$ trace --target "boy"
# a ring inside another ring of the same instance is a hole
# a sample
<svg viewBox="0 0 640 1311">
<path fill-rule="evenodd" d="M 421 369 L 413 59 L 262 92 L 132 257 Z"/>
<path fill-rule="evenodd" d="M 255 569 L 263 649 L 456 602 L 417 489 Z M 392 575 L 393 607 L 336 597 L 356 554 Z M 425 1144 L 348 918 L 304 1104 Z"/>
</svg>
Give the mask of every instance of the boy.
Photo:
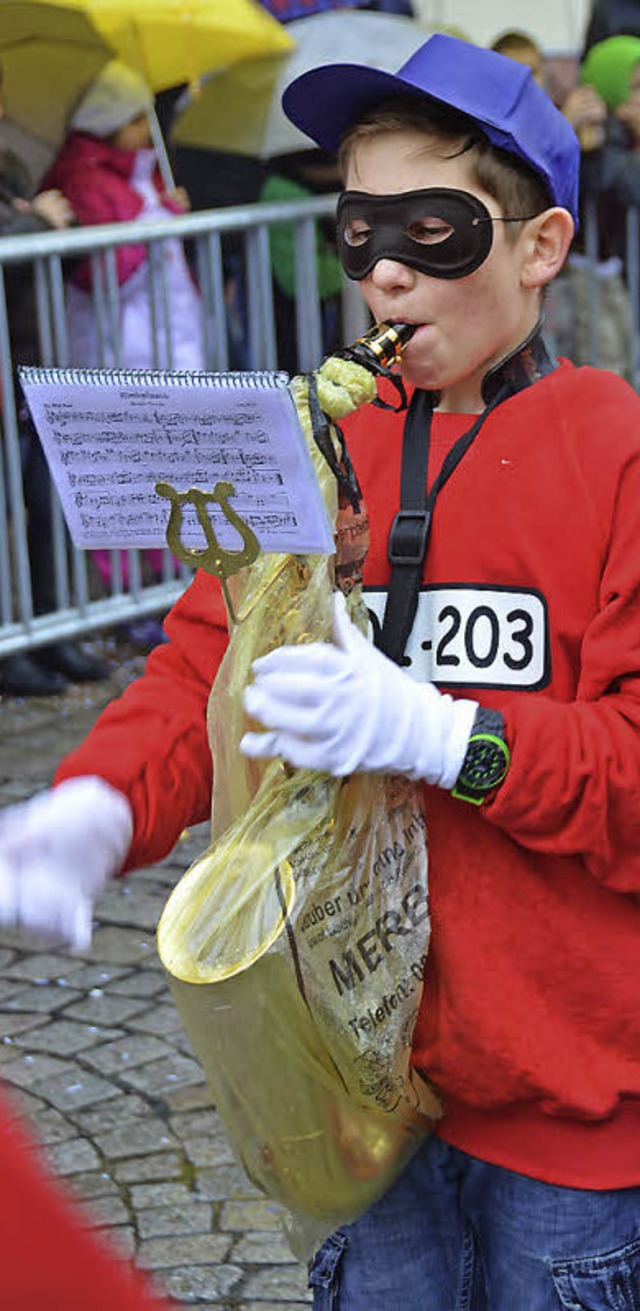
<svg viewBox="0 0 640 1311">
<path fill-rule="evenodd" d="M 400 367 L 411 396 L 407 416 L 368 406 L 343 425 L 372 520 L 372 543 L 364 574 L 384 654 L 360 637 L 337 605 L 335 642 L 280 649 L 256 662 L 245 705 L 266 730 L 242 739 L 248 755 L 273 755 L 340 775 L 360 769 L 400 772 L 425 781 L 433 934 L 412 1056 L 441 1092 L 446 1110 L 436 1133 L 378 1205 L 326 1242 L 310 1269 L 316 1308 L 384 1311 L 398 1299 L 407 1311 L 557 1311 L 557 1307 L 633 1307 L 640 1288 L 640 1026 L 637 1016 L 640 865 L 640 556 L 640 400 L 619 378 L 550 360 L 537 328 L 544 288 L 562 266 L 574 229 L 579 148 L 573 132 L 521 64 L 450 38 L 436 35 L 395 75 L 346 65 L 314 70 L 292 84 L 285 96 L 286 112 L 325 150 L 341 145 L 346 185 L 338 211 L 338 242 L 346 272 L 358 280 L 374 317 L 416 326 Z M 32 887 L 32 864 L 56 908 L 65 895 L 70 926 L 75 906 L 87 932 L 92 898 L 110 874 L 163 856 L 184 825 L 207 814 L 211 774 L 205 728 L 206 695 L 224 645 L 221 603 L 209 579 L 198 577 L 166 623 L 171 643 L 151 656 L 144 678 L 106 711 L 86 743 L 62 765 L 54 792 L 13 810 L 15 839 L 4 841 L 18 874 L 5 873 L 6 917 L 29 928 L 48 926 Z M 100 817 L 104 855 L 95 839 Z"/>
</svg>

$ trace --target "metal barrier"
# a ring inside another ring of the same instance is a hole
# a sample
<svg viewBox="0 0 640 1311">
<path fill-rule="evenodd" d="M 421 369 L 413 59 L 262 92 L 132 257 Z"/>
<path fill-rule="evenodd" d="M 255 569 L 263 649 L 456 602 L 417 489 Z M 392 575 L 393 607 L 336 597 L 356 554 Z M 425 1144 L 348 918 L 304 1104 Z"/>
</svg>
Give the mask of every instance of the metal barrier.
<svg viewBox="0 0 640 1311">
<path fill-rule="evenodd" d="M 27 263 L 33 270 L 41 363 L 48 365 L 71 365 L 65 288 L 65 268 L 72 261 L 89 256 L 93 274 L 93 302 L 102 362 L 128 365 L 121 352 L 116 252 L 120 247 L 142 243 L 148 248 L 147 281 L 152 311 L 153 363 L 162 368 L 172 368 L 171 320 L 162 254 L 163 243 L 177 238 L 187 242 L 201 296 L 200 329 L 206 367 L 217 372 L 239 367 L 258 370 L 279 368 L 268 224 L 293 222 L 295 234 L 297 371 L 316 368 L 325 353 L 315 257 L 316 221 L 335 215 L 335 195 L 299 201 L 246 206 L 173 217 L 162 223 L 130 223 L 0 239 L 0 384 L 2 391 L 2 457 L 0 461 L 0 657 L 58 639 L 86 635 L 135 618 L 161 614 L 179 597 L 191 575 L 164 550 L 160 577 L 149 575 L 143 551 L 111 552 L 109 584 L 97 577 L 90 553 L 71 547 L 56 493 L 51 489 L 54 600 L 45 608 L 34 605 L 23 479 L 24 426 L 19 419 L 20 398 L 16 395 L 10 341 L 5 275 L 12 265 Z M 580 285 L 584 321 L 580 353 L 572 349 L 568 321 L 575 318 L 575 288 L 571 283 L 571 268 L 549 290 L 547 298 L 547 335 L 551 348 L 582 363 L 605 364 L 601 331 L 606 290 L 597 261 L 598 234 L 595 207 L 587 207 Z M 640 389 L 640 287 L 638 211 L 628 211 L 625 283 L 618 273 L 617 292 L 629 317 L 628 366 L 622 371 Z M 366 329 L 370 320 L 357 286 L 344 280 L 338 343 L 350 343 Z M 230 266 L 241 279 L 247 300 L 242 362 L 236 361 L 238 342 L 227 301 Z"/>
<path fill-rule="evenodd" d="M 316 221 L 335 214 L 335 197 L 320 197 L 309 200 L 231 208 L 176 217 L 157 223 L 136 222 L 0 239 L 0 384 L 2 391 L 2 458 L 0 462 L 0 656 L 37 647 L 53 640 L 90 634 L 135 618 L 163 613 L 179 597 L 191 575 L 164 550 L 160 577 L 148 575 L 143 551 L 111 552 L 109 584 L 98 578 L 89 553 L 71 547 L 55 489 L 51 490 L 54 597 L 46 609 L 34 605 L 23 479 L 25 435 L 20 396 L 16 394 L 15 367 L 21 361 L 12 359 L 6 286 L 7 270 L 18 263 L 32 267 L 41 364 L 71 366 L 65 284 L 66 266 L 82 257 L 90 258 L 93 278 L 93 304 L 101 364 L 127 365 L 121 350 L 116 252 L 122 246 L 143 243 L 147 248 L 146 275 L 151 308 L 153 365 L 172 368 L 173 345 L 162 244 L 179 237 L 187 243 L 201 297 L 201 337 L 206 369 L 222 372 L 239 365 L 233 360 L 238 348 L 226 300 L 230 284 L 228 240 L 234 237 L 233 267 L 246 296 L 243 369 L 275 369 L 279 366 L 269 244 L 269 223 L 293 222 L 295 235 L 297 370 L 316 368 L 323 356 L 322 308 L 318 292 L 315 255 Z M 341 308 L 339 340 L 345 343 L 360 335 L 370 322 L 357 288 L 345 281 Z"/>
</svg>

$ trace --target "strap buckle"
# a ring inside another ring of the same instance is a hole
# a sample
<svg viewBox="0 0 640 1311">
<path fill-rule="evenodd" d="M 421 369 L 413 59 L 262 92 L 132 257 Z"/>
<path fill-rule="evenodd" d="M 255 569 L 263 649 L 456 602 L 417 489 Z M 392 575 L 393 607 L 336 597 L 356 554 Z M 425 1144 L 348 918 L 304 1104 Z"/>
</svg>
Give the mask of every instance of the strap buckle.
<svg viewBox="0 0 640 1311">
<path fill-rule="evenodd" d="M 399 510 L 394 517 L 388 539 L 388 560 L 391 565 L 421 566 L 425 558 L 431 520 L 431 511 L 427 508 L 420 510 Z"/>
</svg>

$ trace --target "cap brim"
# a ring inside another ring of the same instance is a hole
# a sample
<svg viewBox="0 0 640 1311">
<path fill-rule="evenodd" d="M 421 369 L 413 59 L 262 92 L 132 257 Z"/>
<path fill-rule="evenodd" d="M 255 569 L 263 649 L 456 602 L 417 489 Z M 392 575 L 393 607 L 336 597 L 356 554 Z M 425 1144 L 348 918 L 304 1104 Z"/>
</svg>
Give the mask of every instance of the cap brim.
<svg viewBox="0 0 640 1311">
<path fill-rule="evenodd" d="M 345 131 L 361 114 L 381 101 L 390 97 L 403 96 L 421 97 L 426 100 L 435 99 L 398 76 L 357 64 L 333 64 L 311 70 L 294 80 L 283 93 L 282 104 L 285 113 L 296 126 L 324 149 L 334 152 L 338 149 Z"/>
<path fill-rule="evenodd" d="M 310 70 L 291 82 L 281 97 L 283 110 L 293 123 L 315 143 L 329 151 L 337 152 L 345 132 L 363 113 L 389 98 L 404 97 L 447 106 L 466 116 L 483 130 L 492 144 L 518 157 L 532 168 L 546 183 L 554 203 L 566 206 L 578 223 L 578 184 L 579 150 L 572 128 L 530 78 L 528 71 L 514 61 L 487 51 L 478 52 L 471 48 L 471 54 L 480 53 L 511 66 L 509 82 L 490 86 L 490 102 L 479 105 L 473 77 L 473 67 L 456 67 L 457 76 L 449 77 L 446 62 L 441 59 L 435 84 L 444 94 L 425 90 L 411 77 L 420 52 L 409 61 L 406 77 L 357 64 L 331 64 Z M 515 100 L 522 91 L 525 72 L 529 80 L 526 89 L 536 97 L 537 124 L 541 140 L 555 141 L 558 134 L 555 119 L 560 117 L 565 137 L 558 147 L 559 164 L 551 170 L 549 160 L 513 135 L 509 122 L 504 120 L 508 96 Z M 568 138 L 575 140 L 576 152 L 568 152 Z M 428 44 L 449 41 L 434 36 Z M 471 60 L 465 51 L 467 66 Z"/>
</svg>

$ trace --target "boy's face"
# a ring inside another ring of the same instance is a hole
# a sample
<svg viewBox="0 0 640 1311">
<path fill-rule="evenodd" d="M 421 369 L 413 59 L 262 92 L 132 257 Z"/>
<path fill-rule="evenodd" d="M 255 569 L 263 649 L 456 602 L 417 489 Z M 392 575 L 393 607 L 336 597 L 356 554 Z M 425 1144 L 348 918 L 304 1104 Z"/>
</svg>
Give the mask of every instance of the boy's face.
<svg viewBox="0 0 640 1311">
<path fill-rule="evenodd" d="M 392 258 L 381 257 L 359 285 L 375 320 L 401 320 L 420 325 L 403 353 L 401 372 L 407 381 L 419 387 L 441 391 L 441 408 L 474 413 L 483 409 L 480 387 L 486 372 L 515 348 L 535 326 L 540 310 L 539 293 L 523 286 L 521 276 L 525 252 L 524 232 L 515 242 L 507 242 L 504 223 L 492 223 L 493 241 L 487 258 L 475 271 L 459 279 L 448 280 L 431 276 Z M 493 218 L 501 215 L 498 203 L 477 185 L 467 153 L 445 158 L 451 147 L 412 128 L 377 133 L 354 144 L 345 181 L 346 189 L 378 195 L 389 195 L 435 187 L 463 190 L 479 198 Z"/>
</svg>

